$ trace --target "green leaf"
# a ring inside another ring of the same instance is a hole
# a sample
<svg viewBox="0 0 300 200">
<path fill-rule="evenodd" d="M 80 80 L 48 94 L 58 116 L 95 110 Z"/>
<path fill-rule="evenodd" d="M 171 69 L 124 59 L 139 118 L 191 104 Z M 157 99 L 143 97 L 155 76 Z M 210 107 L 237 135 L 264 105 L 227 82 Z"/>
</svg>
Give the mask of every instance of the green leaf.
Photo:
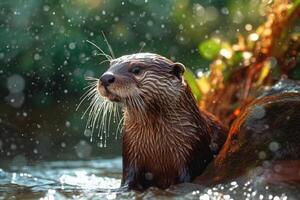
<svg viewBox="0 0 300 200">
<path fill-rule="evenodd" d="M 240 64 L 239 63 L 243 61 L 243 56 L 242 52 L 234 52 L 232 57 L 227 61 L 227 64 L 231 66 L 232 67 L 236 67 Z"/>
<path fill-rule="evenodd" d="M 217 39 L 208 39 L 201 43 L 198 48 L 199 50 L 200 55 L 205 58 L 209 60 L 213 60 L 214 59 L 218 56 L 219 52 L 221 49 L 221 44 L 219 40 Z"/>
<path fill-rule="evenodd" d="M 202 94 L 201 93 L 200 89 L 198 87 L 196 80 L 196 78 L 193 72 L 187 68 L 184 74 L 184 77 L 187 83 L 191 89 L 192 92 L 197 102 L 199 102 L 201 99 Z"/>
</svg>

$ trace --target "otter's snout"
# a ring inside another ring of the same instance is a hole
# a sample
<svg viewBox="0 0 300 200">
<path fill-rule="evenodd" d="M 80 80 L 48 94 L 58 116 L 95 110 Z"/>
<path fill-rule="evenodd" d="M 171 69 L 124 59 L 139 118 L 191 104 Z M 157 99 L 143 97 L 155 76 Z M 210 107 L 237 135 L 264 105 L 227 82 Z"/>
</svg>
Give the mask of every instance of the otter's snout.
<svg viewBox="0 0 300 200">
<path fill-rule="evenodd" d="M 100 79 L 101 84 L 105 87 L 109 86 L 110 84 L 114 83 L 115 79 L 114 75 L 110 74 L 105 74 L 101 76 Z"/>
</svg>

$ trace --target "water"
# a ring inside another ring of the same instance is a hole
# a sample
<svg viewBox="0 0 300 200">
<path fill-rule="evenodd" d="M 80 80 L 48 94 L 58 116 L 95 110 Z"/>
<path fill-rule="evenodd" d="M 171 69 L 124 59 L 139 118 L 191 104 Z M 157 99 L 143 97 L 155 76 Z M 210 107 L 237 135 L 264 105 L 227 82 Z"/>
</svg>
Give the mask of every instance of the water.
<svg viewBox="0 0 300 200">
<path fill-rule="evenodd" d="M 0 199 L 22 199 L 26 200 L 35 199 L 45 200 L 60 199 L 154 199 L 199 199 L 203 200 L 216 199 L 272 199 L 276 200 L 283 199 L 299 199 L 300 195 L 299 185 L 286 185 L 282 184 L 272 185 L 267 185 L 263 183 L 259 177 L 247 180 L 241 179 L 212 187 L 204 187 L 190 183 L 181 184 L 164 191 L 156 188 L 151 188 L 144 192 L 127 191 L 119 188 L 121 180 L 121 172 L 122 166 L 120 157 L 110 159 L 98 159 L 87 161 L 64 161 L 42 162 L 31 166 L 17 167 L 11 167 L 7 169 L 0 169 Z"/>
</svg>

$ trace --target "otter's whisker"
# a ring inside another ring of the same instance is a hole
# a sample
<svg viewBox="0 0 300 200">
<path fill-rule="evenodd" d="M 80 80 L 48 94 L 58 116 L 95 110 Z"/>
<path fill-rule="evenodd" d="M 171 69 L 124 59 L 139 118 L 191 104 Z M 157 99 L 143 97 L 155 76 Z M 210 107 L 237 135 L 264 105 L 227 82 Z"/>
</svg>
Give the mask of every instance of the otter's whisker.
<svg viewBox="0 0 300 200">
<path fill-rule="evenodd" d="M 87 112 L 90 110 L 89 115 L 90 117 L 91 113 L 91 112 L 96 104 L 98 100 L 96 96 L 97 95 L 96 92 L 92 100 L 91 101 L 90 105 L 88 107 L 84 113 L 83 112 L 82 119 L 83 119 Z"/>
<path fill-rule="evenodd" d="M 81 99 L 79 103 L 76 108 L 76 111 L 78 111 L 83 102 L 87 99 L 91 99 L 93 95 L 94 90 L 93 92 L 93 90 L 91 91 L 87 94 L 80 98 Z"/>
<path fill-rule="evenodd" d="M 104 40 L 106 43 L 110 52 L 112 58 L 115 59 L 116 58 L 111 46 L 108 41 L 103 31 L 102 30 L 102 34 L 104 38 Z"/>
<path fill-rule="evenodd" d="M 106 125 L 106 129 L 104 137 L 105 137 L 104 146 L 105 147 L 106 147 L 107 139 L 110 135 L 110 131 L 111 123 L 112 115 L 113 109 L 112 111 L 113 105 L 114 104 L 110 102 L 107 107 L 107 117 L 108 123 Z"/>
<path fill-rule="evenodd" d="M 117 127 L 115 135 L 115 140 L 119 139 L 118 138 L 118 132 L 120 131 L 121 133 L 122 129 L 123 121 L 124 118 L 123 117 L 119 120 L 119 124 L 118 122 Z"/>
<path fill-rule="evenodd" d="M 98 46 L 94 43 L 88 40 L 86 40 L 86 41 L 95 47 L 105 56 L 107 60 L 111 61 L 113 58 L 107 54 L 105 54 L 105 52 Z"/>
<path fill-rule="evenodd" d="M 120 120 L 118 124 L 116 132 L 116 136 L 115 139 L 117 139 L 117 135 L 118 131 L 120 133 L 122 133 L 123 129 L 124 117 L 124 115 L 123 115 Z"/>
<path fill-rule="evenodd" d="M 119 115 L 118 108 L 117 104 L 113 104 L 113 108 L 114 118 L 114 124 L 116 124 L 116 120 L 120 120 Z M 118 137 L 118 125 L 115 133 L 115 139 L 119 138 Z"/>
<path fill-rule="evenodd" d="M 96 107 L 93 114 L 94 116 L 94 118 L 92 124 L 92 131 L 94 131 L 94 130 L 99 128 L 99 121 L 101 118 L 99 117 L 101 113 L 101 110 L 102 102 L 103 101 L 99 100 L 100 102 L 94 107 Z"/>
<path fill-rule="evenodd" d="M 102 118 L 103 120 L 101 124 L 102 125 L 101 129 L 104 130 L 101 132 L 105 134 L 106 130 L 107 120 L 108 106 L 108 102 L 105 102 L 103 109 L 103 114 L 102 112 L 103 118 Z M 103 138 L 102 136 L 101 140 Z"/>
<path fill-rule="evenodd" d="M 96 95 L 98 94 L 95 94 L 93 101 L 92 99 L 93 104 L 92 102 L 90 110 L 88 117 L 89 115 L 88 119 L 88 123 L 87 124 L 92 127 L 89 128 L 92 128 L 92 132 L 93 131 L 93 127 L 95 126 L 93 126 L 95 119 L 96 116 L 97 118 L 97 115 L 99 107 L 102 104 L 99 104 L 99 102 L 100 98 Z"/>
<path fill-rule="evenodd" d="M 103 131 L 105 131 L 106 118 L 107 116 L 106 117 L 107 111 L 107 105 L 109 102 L 105 99 L 102 103 L 100 108 L 98 112 L 99 116 L 101 113 L 102 117 L 100 122 L 99 120 L 98 128 L 99 126 L 98 133 L 98 138 L 99 136 L 101 140 L 102 139 L 102 135 Z M 100 118 L 99 119 L 100 121 Z"/>
<path fill-rule="evenodd" d="M 102 106 L 101 102 L 99 103 L 98 101 L 101 101 L 100 98 L 101 97 L 98 97 L 99 99 L 97 99 L 97 105 L 96 103 L 95 105 L 92 112 L 93 118 L 91 122 L 92 130 L 93 133 L 96 127 L 96 122 L 98 121 L 101 111 L 100 113 L 101 104 Z"/>
<path fill-rule="evenodd" d="M 103 146 L 106 147 L 107 139 L 109 136 L 110 128 L 110 124 L 113 114 L 112 115 L 113 111 L 114 104 L 111 102 L 105 99 L 97 106 L 96 112 L 94 112 L 94 119 L 91 123 L 93 133 L 96 130 L 94 129 L 98 129 L 98 137 L 100 138 L 102 147 Z"/>
<path fill-rule="evenodd" d="M 102 53 L 98 53 L 94 55 L 98 56 L 106 56 L 108 54 Z"/>
<path fill-rule="evenodd" d="M 80 101 L 77 107 L 76 108 L 76 112 L 84 101 L 87 99 L 88 99 L 88 100 L 94 95 L 92 94 L 97 92 L 96 90 L 98 79 L 90 77 L 87 77 L 86 81 L 87 80 L 93 80 L 93 82 L 89 83 L 88 86 L 84 87 L 85 91 L 87 88 L 87 91 L 80 97 Z"/>
<path fill-rule="evenodd" d="M 84 99 L 93 95 L 95 95 L 95 94 L 97 91 L 96 86 L 93 86 L 89 88 L 80 99 L 80 100 L 84 100 Z"/>
<path fill-rule="evenodd" d="M 94 77 L 86 76 L 85 75 L 85 80 L 90 81 L 98 81 L 99 79 Z"/>
<path fill-rule="evenodd" d="M 94 111 L 94 118 L 92 122 L 91 121 L 92 132 L 95 132 L 95 129 L 98 129 L 98 136 L 100 139 L 102 143 L 104 138 L 104 145 L 105 147 L 107 136 L 106 138 L 106 134 L 107 128 L 106 130 L 107 120 L 108 107 L 111 103 L 105 99 L 103 101 L 103 99 L 99 97 L 99 102 L 96 109 Z"/>
<path fill-rule="evenodd" d="M 100 137 L 100 136 L 102 132 L 102 128 L 100 127 L 102 127 L 101 123 L 103 122 L 103 118 L 99 117 L 97 119 L 96 125 L 97 123 L 96 128 L 98 131 L 98 135 L 97 133 L 98 138 L 102 139 Z M 104 107 L 104 106 L 106 103 L 104 100 L 99 107 L 99 110 L 96 112 L 98 112 L 97 115 L 102 116 L 103 111 Z"/>
<path fill-rule="evenodd" d="M 139 51 L 140 54 L 146 45 L 146 43 L 144 42 L 142 42 L 141 47 Z"/>
<path fill-rule="evenodd" d="M 110 103 L 107 103 L 105 108 L 105 112 L 104 117 L 105 115 L 104 121 L 105 119 L 104 128 L 103 134 L 104 138 L 104 142 L 106 140 L 107 136 L 108 127 L 110 123 L 109 118 L 110 107 Z"/>
<path fill-rule="evenodd" d="M 86 87 L 82 88 L 85 90 L 89 90 L 90 92 L 90 89 L 96 87 L 97 83 L 92 83 L 88 84 Z M 83 95 L 85 94 L 89 91 L 83 92 L 85 93 L 81 96 L 85 96 Z"/>
<path fill-rule="evenodd" d="M 96 103 L 98 102 L 98 98 L 97 98 L 95 93 L 94 99 L 92 101 L 91 105 L 93 105 L 90 109 L 90 113 L 88 117 L 85 130 L 87 130 L 91 128 L 91 122 L 93 119 L 93 112 L 94 114 L 93 110 L 95 109 L 95 105 L 97 105 Z M 90 139 L 92 142 L 93 136 L 93 132 L 92 130 Z M 89 108 L 85 111 L 87 112 L 89 109 Z"/>
<path fill-rule="evenodd" d="M 113 112 L 114 104 L 112 104 L 114 103 L 110 104 L 109 109 L 109 116 L 108 125 L 108 129 L 107 134 L 108 132 L 108 138 L 110 133 L 111 122 L 113 114 Z"/>
<path fill-rule="evenodd" d="M 99 63 L 100 65 L 106 62 L 111 62 L 108 60 L 104 60 Z"/>
</svg>

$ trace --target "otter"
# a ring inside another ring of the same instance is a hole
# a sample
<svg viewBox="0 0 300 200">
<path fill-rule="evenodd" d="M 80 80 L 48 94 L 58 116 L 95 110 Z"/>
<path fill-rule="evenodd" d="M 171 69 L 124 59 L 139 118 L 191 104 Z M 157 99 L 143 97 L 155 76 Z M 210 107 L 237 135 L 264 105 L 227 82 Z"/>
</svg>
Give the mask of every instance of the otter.
<svg viewBox="0 0 300 200">
<path fill-rule="evenodd" d="M 122 145 L 123 155 L 123 171 L 121 185 L 126 186 L 130 189 L 143 190 L 153 186 L 163 189 L 175 184 L 192 181 L 203 172 L 206 167 L 218 153 L 225 141 L 227 136 L 227 128 L 217 119 L 212 115 L 198 108 L 196 101 L 189 87 L 184 80 L 183 75 L 185 68 L 183 64 L 175 62 L 157 54 L 149 53 L 136 53 L 138 54 L 127 55 L 111 60 L 109 69 L 100 77 L 97 86 L 98 91 L 102 97 L 114 102 L 118 102 L 123 105 L 124 117 Z"/>
</svg>

